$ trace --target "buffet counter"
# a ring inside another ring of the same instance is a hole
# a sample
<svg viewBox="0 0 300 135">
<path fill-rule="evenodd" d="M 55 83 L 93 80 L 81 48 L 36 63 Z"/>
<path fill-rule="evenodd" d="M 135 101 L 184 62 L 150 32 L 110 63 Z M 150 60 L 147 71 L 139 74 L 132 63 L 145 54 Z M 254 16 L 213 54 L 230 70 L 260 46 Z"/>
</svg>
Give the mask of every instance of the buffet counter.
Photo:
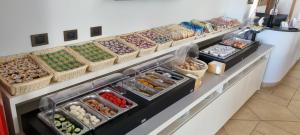
<svg viewBox="0 0 300 135">
<path fill-rule="evenodd" d="M 274 86 L 277 85 L 294 65 L 299 58 L 300 44 L 300 31 L 298 30 L 292 30 L 270 29 L 266 29 L 257 35 L 257 40 L 261 42 L 261 43 L 270 44 L 274 46 L 274 48 L 270 57 L 270 60 L 268 64 L 265 77 L 263 82 L 266 87 L 270 86 Z"/>
<path fill-rule="evenodd" d="M 181 134 L 199 134 L 208 135 L 215 134 L 238 109 L 253 95 L 255 91 L 260 89 L 261 84 L 268 60 L 273 46 L 267 45 L 263 45 L 258 48 L 258 50 L 242 61 L 230 69 L 225 72 L 225 74 L 220 76 L 207 73 L 204 78 L 202 84 L 201 89 L 186 96 L 150 119 L 138 127 L 129 132 L 128 135 L 153 134 L 151 135 L 159 134 L 163 135 L 170 134 L 180 135 Z"/>
<path fill-rule="evenodd" d="M 140 120 L 137 127 L 126 133 L 129 135 L 152 134 L 154 135 L 159 134 L 165 135 L 166 134 L 173 134 L 177 135 L 186 134 L 215 134 L 226 122 L 255 92 L 255 91 L 260 89 L 261 84 L 271 50 L 272 50 L 272 46 L 268 45 L 261 45 L 256 51 L 242 61 L 226 71 L 223 75 L 216 75 L 208 73 L 204 76 L 201 89 L 190 93 L 189 91 L 192 89 L 191 85 L 186 85 L 173 90 L 169 93 L 159 99 L 161 101 L 156 101 L 150 104 L 165 102 L 166 108 L 147 119 L 142 119 L 138 116 L 132 116 L 139 112 L 140 108 L 131 111 L 131 114 L 121 116 L 122 118 L 116 119 L 111 122 L 99 128 L 94 129 L 94 131 L 87 134 L 96 134 L 100 133 L 107 134 L 115 132 L 116 129 L 122 132 L 124 125 L 130 126 L 136 119 Z M 37 116 L 38 110 L 22 115 L 23 130 L 24 128 L 26 133 L 35 134 L 52 134 L 50 128 L 39 120 Z M 141 113 L 141 115 L 150 114 L 153 112 L 149 111 Z M 154 111 L 158 109 L 152 107 L 150 110 Z M 123 126 L 115 126 L 121 123 L 123 123 Z M 181 98 L 175 95 L 182 95 Z"/>
<path fill-rule="evenodd" d="M 158 50 L 157 52 L 153 53 L 147 55 L 142 57 L 138 57 L 124 62 L 116 64 L 111 67 L 96 71 L 92 72 L 88 72 L 83 75 L 79 77 L 68 80 L 62 82 L 58 82 L 52 83 L 50 85 L 40 89 L 23 94 L 19 95 L 13 96 L 1 86 L 0 87 L 1 90 L 6 113 L 6 116 L 8 120 L 9 129 L 10 133 L 15 134 L 22 134 L 21 115 L 37 109 L 39 106 L 40 98 L 46 95 L 57 92 L 76 85 L 89 81 L 93 79 L 113 73 L 123 70 L 131 66 L 137 65 L 146 61 L 157 58 L 162 56 L 173 52 L 184 46 L 188 46 L 192 44 L 196 44 L 214 38 L 222 36 L 225 34 L 232 32 L 238 29 L 238 27 L 232 27 L 234 28 L 229 28 L 222 31 L 217 32 L 209 34 L 197 39 L 193 40 L 186 41 L 178 43 L 178 45 L 162 50 Z"/>
</svg>

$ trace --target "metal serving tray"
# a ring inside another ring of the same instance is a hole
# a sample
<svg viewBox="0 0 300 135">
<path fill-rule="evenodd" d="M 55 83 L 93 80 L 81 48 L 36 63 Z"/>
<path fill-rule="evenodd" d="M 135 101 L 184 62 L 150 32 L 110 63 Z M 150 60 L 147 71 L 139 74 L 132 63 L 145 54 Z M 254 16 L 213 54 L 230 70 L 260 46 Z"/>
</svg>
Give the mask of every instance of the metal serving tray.
<svg viewBox="0 0 300 135">
<path fill-rule="evenodd" d="M 102 89 L 99 91 L 95 93 L 98 94 L 99 97 L 102 98 L 107 101 L 113 104 L 112 102 L 108 100 L 103 97 L 102 97 L 99 95 L 105 92 L 111 93 L 118 97 L 122 99 L 124 99 L 129 103 L 132 105 L 128 106 L 126 104 L 126 108 L 124 108 L 118 107 L 121 108 L 124 112 L 129 110 L 138 106 L 138 104 L 131 100 L 127 98 L 112 90 L 112 88 L 107 87 Z"/>
<path fill-rule="evenodd" d="M 99 96 L 94 94 L 90 95 L 84 97 L 80 99 L 82 103 L 86 105 L 91 108 L 91 109 L 97 111 L 95 112 L 99 113 L 104 116 L 109 120 L 118 116 L 123 113 L 124 113 L 124 110 L 123 110 L 115 105 L 111 103 L 106 100 L 105 100 Z M 88 104 L 84 102 L 87 100 L 90 100 L 88 99 L 93 99 L 99 102 L 100 104 L 101 102 L 104 106 L 108 107 L 116 112 L 116 115 L 112 116 L 108 116 L 99 111 Z"/>
<path fill-rule="evenodd" d="M 166 84 L 160 81 L 163 81 L 164 78 L 158 79 L 152 79 L 151 76 L 150 78 L 148 74 L 147 76 L 145 72 L 144 74 L 140 75 L 138 78 L 149 80 L 152 84 L 154 84 L 163 88 L 167 88 L 171 86 L 176 84 L 174 81 L 173 84 Z M 148 71 L 147 73 L 149 73 Z"/>
<path fill-rule="evenodd" d="M 131 89 L 134 91 L 137 91 L 137 93 L 134 93 L 140 95 L 140 96 L 150 97 L 158 93 L 158 91 L 156 91 L 144 86 L 145 85 L 142 85 L 136 82 L 134 78 L 131 78 L 126 80 L 122 82 L 119 82 L 117 85 L 117 86 L 122 87 L 123 87 L 128 90 L 132 90 Z M 146 95 L 147 92 L 150 95 L 148 96 Z M 142 91 L 144 92 L 139 92 Z"/>
<path fill-rule="evenodd" d="M 95 128 L 105 123 L 105 121 L 106 123 L 108 119 L 104 116 L 88 107 L 88 106 L 84 104 L 79 101 L 73 101 L 68 103 L 67 103 L 63 105 L 62 106 L 63 109 L 71 116 L 75 119 L 76 119 L 86 126 L 90 128 L 91 129 Z M 88 113 L 89 113 L 99 119 L 101 121 L 98 124 L 94 125 L 89 125 L 85 124 L 74 115 L 70 113 L 70 107 L 73 105 L 79 106 L 81 107 Z"/>
<path fill-rule="evenodd" d="M 217 58 L 222 59 L 226 59 L 235 54 L 239 52 L 240 50 L 241 49 L 237 49 L 233 47 L 231 47 L 235 49 L 235 51 L 225 56 L 216 56 L 209 53 L 204 52 L 204 50 L 209 49 L 207 48 L 206 48 L 200 51 L 201 54 L 206 55 L 208 56 Z"/>
<path fill-rule="evenodd" d="M 80 128 L 81 128 L 81 132 L 77 135 L 82 135 L 88 132 L 89 130 L 89 129 L 78 121 L 67 114 L 64 110 L 60 109 L 56 109 L 55 112 L 56 113 L 57 113 L 63 116 L 69 121 L 73 124 Z M 45 124 L 52 128 L 55 132 L 61 135 L 66 135 L 63 132 L 58 129 L 52 124 L 55 124 L 50 122 L 50 118 L 52 113 L 52 111 L 47 111 L 49 112 L 41 112 L 38 114 L 38 118 L 42 120 Z"/>
<path fill-rule="evenodd" d="M 158 69 L 164 71 L 166 71 L 168 72 L 167 73 L 182 77 L 183 79 L 179 81 L 176 81 L 176 84 L 170 86 L 160 91 L 155 90 L 144 85 L 143 85 L 135 80 L 136 77 L 133 77 L 124 81 L 124 83 L 123 87 L 124 87 L 128 90 L 137 95 L 149 101 L 151 101 L 156 98 L 171 90 L 184 82 L 188 80 L 189 79 L 181 75 L 177 74 L 173 72 L 172 71 L 167 71 L 167 69 L 161 68 L 162 67 L 157 67 L 157 68 L 146 71 L 145 73 L 150 72 L 152 72 Z M 141 89 L 147 91 L 155 93 L 151 96 L 147 96 L 145 95 L 141 92 L 136 89 Z M 119 83 L 118 86 L 123 85 Z"/>
<path fill-rule="evenodd" d="M 239 38 L 233 37 L 235 38 L 230 38 L 226 40 L 234 40 L 242 42 L 243 42 L 247 45 L 245 47 L 241 48 L 234 47 L 232 44 L 227 44 L 223 42 L 225 41 L 220 42 L 221 45 L 231 46 L 238 49 L 242 49 L 246 48 L 254 43 L 253 41 Z"/>
<path fill-rule="evenodd" d="M 167 69 L 161 67 L 157 67 L 159 68 L 156 68 L 150 71 L 154 71 L 154 72 L 166 77 L 177 82 L 177 83 L 182 81 L 186 81 L 187 77 L 186 79 L 185 77 L 174 72 L 170 71 Z M 166 73 L 163 73 L 164 72 Z"/>
</svg>

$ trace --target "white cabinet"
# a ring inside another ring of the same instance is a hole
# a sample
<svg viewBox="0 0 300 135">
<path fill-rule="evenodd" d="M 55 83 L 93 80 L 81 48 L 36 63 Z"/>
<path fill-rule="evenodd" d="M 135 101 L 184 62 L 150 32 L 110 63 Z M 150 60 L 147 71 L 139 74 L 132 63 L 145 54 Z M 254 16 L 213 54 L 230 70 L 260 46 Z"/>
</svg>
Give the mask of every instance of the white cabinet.
<svg viewBox="0 0 300 135">
<path fill-rule="evenodd" d="M 260 88 L 263 78 L 263 74 L 264 74 L 267 61 L 266 59 L 262 59 L 257 62 L 241 73 L 236 80 L 230 87 L 221 94 L 212 102 L 183 125 L 179 128 L 172 134 L 177 135 L 212 135 L 216 133 L 231 117 L 255 92 L 257 90 Z M 197 112 L 197 110 L 190 109 L 192 110 L 188 113 L 194 113 L 191 111 Z"/>
</svg>

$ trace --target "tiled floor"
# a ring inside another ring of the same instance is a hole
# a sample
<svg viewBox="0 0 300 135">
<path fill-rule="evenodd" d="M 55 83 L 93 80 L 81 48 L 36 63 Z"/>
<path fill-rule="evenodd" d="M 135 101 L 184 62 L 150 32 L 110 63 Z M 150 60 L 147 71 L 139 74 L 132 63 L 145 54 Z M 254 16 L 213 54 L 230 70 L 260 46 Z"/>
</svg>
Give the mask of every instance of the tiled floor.
<svg viewBox="0 0 300 135">
<path fill-rule="evenodd" d="M 272 88 L 267 88 L 257 91 L 251 98 L 225 125 L 216 135 L 300 135 L 300 61 L 295 67 L 291 70 L 281 83 L 277 86 Z"/>
</svg>

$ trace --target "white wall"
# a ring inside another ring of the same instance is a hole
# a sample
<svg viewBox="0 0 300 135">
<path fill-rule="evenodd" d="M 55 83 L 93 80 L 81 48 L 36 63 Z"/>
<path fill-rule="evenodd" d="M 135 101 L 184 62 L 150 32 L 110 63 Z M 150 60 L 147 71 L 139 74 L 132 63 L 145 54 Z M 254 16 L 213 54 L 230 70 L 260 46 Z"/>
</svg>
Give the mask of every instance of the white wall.
<svg viewBox="0 0 300 135">
<path fill-rule="evenodd" d="M 251 5 L 248 5 L 248 0 L 222 0 L 222 4 L 221 2 L 223 8 L 220 9 L 224 10 L 222 12 L 227 16 L 233 17 L 238 19 L 241 20 L 242 20 L 247 18 L 249 13 L 248 14 L 248 10 L 249 10 Z M 218 10 L 220 10 L 219 8 Z"/>
<path fill-rule="evenodd" d="M 107 0 L 24 0 L 2 0 L 0 3 L 0 56 L 36 50 L 55 46 L 64 43 L 62 31 L 72 29 L 78 29 L 79 38 L 78 41 L 89 40 L 89 27 L 99 25 L 103 26 L 103 35 L 114 35 L 148 28 L 173 23 L 177 23 L 181 21 L 188 20 L 195 18 L 202 19 L 207 19 L 220 16 L 226 14 L 225 10 L 230 10 L 230 13 L 238 14 L 235 16 L 241 16 L 241 11 L 244 7 L 239 6 L 238 9 L 232 8 L 227 8 L 241 3 L 242 2 L 246 3 L 248 0 L 230 0 L 230 2 L 226 2 L 222 0 L 139 0 L 123 1 Z M 33 34 L 45 33 L 46 31 L 49 35 L 49 45 L 46 46 L 31 48 L 30 35 Z M 234 1 L 240 1 L 237 3 Z"/>
<path fill-rule="evenodd" d="M 293 0 L 280 0 L 279 5 L 279 12 L 283 14 L 289 14 L 290 10 Z M 300 1 L 298 0 L 297 1 L 295 7 L 293 16 L 297 18 L 298 16 L 300 19 Z"/>
<path fill-rule="evenodd" d="M 295 7 L 294 15 L 296 18 L 300 18 L 300 1 L 298 0 Z"/>
<path fill-rule="evenodd" d="M 279 3 L 278 7 L 280 15 L 281 14 L 289 14 L 290 8 L 292 4 L 292 1 L 294 0 L 280 0 Z"/>
</svg>

